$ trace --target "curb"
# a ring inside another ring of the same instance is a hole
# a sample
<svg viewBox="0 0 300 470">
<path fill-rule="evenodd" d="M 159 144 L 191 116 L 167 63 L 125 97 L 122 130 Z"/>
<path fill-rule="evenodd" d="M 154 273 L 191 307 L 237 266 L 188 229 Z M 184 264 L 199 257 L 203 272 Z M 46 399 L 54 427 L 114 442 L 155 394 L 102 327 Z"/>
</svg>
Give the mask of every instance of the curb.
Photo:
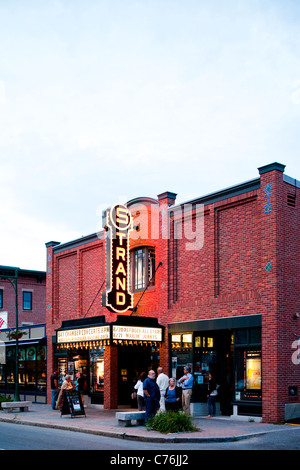
<svg viewBox="0 0 300 470">
<path fill-rule="evenodd" d="M 55 424 L 40 422 L 35 422 L 31 421 L 25 422 L 15 418 L 12 419 L 0 417 L 0 422 L 4 422 L 14 424 L 33 426 L 68 431 L 79 432 L 113 438 L 135 441 L 158 443 L 195 443 L 218 442 L 230 442 L 248 439 L 265 435 L 267 431 L 231 436 L 209 436 L 211 437 L 179 436 L 169 435 L 164 437 L 160 435 L 156 436 L 151 436 L 132 434 L 128 434 L 125 432 L 109 431 L 102 429 L 95 430 L 84 428 L 77 428 L 62 424 Z"/>
</svg>

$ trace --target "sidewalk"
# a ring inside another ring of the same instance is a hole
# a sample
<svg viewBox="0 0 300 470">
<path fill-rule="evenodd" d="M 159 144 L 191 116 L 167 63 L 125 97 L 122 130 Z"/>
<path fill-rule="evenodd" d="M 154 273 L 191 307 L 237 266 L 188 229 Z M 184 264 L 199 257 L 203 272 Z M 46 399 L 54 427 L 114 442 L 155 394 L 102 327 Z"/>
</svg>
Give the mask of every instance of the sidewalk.
<svg viewBox="0 0 300 470">
<path fill-rule="evenodd" d="M 202 418 L 193 418 L 194 425 L 200 429 L 198 432 L 169 434 L 165 435 L 155 431 L 150 431 L 144 426 L 119 427 L 115 416 L 115 412 L 123 410 L 105 410 L 101 409 L 85 408 L 86 416 L 71 417 L 70 415 L 61 415 L 60 411 L 53 411 L 50 405 L 32 404 L 27 412 L 16 412 L 7 413 L 0 410 L 0 421 L 26 425 L 30 425 L 88 433 L 123 439 L 162 443 L 197 442 L 225 441 L 236 440 L 259 436 L 269 432 L 273 432 L 280 431 L 289 425 L 278 425 L 258 423 L 238 420 L 228 417 Z"/>
</svg>

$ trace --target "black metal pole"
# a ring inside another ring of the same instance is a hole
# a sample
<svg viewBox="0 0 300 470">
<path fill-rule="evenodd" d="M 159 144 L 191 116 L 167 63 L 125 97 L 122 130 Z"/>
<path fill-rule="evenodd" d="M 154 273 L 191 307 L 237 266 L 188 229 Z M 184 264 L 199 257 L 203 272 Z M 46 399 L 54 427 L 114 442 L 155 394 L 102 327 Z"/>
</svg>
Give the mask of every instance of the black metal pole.
<svg viewBox="0 0 300 470">
<path fill-rule="evenodd" d="M 19 390 L 19 350 L 18 337 L 16 337 L 15 358 L 16 358 L 15 379 L 15 387 L 14 402 L 19 401 L 20 401 Z M 16 331 L 18 331 L 18 272 L 19 271 L 15 270 L 15 280 L 14 284 L 15 294 L 15 304 L 16 324 Z"/>
</svg>

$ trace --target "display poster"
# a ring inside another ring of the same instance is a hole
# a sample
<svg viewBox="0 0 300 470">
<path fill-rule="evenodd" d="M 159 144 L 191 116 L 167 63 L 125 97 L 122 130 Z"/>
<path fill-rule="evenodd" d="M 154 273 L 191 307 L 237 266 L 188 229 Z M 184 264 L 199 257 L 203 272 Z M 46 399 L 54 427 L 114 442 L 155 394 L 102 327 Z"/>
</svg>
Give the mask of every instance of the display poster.
<svg viewBox="0 0 300 470">
<path fill-rule="evenodd" d="M 247 375 L 246 388 L 249 389 L 261 389 L 261 358 L 255 357 L 248 357 L 246 360 L 246 377 Z"/>
<path fill-rule="evenodd" d="M 62 405 L 61 415 L 71 414 L 71 418 L 72 417 L 83 415 L 85 416 L 85 412 L 81 397 L 79 392 L 75 390 L 70 390 L 72 391 L 65 391 L 64 394 L 63 407 Z"/>
</svg>

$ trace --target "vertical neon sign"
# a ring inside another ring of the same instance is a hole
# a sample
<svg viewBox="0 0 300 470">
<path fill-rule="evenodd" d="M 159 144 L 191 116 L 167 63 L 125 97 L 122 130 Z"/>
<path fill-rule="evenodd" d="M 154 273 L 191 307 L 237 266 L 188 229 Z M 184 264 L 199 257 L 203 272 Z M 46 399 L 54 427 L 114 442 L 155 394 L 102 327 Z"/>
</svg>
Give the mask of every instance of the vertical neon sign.
<svg viewBox="0 0 300 470">
<path fill-rule="evenodd" d="M 107 266 L 106 270 L 107 274 L 107 289 L 102 295 L 102 300 L 103 306 L 107 307 L 110 311 L 121 313 L 133 308 L 133 297 L 129 290 L 129 233 L 132 229 L 132 220 L 130 212 L 126 206 L 117 204 L 106 212 L 106 225 L 108 229 L 106 233 L 107 240 L 106 245 Z"/>
</svg>

